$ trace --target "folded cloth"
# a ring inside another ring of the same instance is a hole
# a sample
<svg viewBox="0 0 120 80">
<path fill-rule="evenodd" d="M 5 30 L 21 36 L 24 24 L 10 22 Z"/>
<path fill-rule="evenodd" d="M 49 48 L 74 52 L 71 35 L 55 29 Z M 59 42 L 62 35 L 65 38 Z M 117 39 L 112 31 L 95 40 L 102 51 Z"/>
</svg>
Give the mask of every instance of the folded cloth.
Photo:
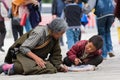
<svg viewBox="0 0 120 80">
<path fill-rule="evenodd" d="M 68 67 L 68 70 L 72 72 L 77 72 L 90 71 L 94 71 L 95 70 L 95 66 L 93 65 L 88 65 L 90 64 L 86 65 L 82 65 L 78 66 L 73 65 L 70 67 Z"/>
</svg>

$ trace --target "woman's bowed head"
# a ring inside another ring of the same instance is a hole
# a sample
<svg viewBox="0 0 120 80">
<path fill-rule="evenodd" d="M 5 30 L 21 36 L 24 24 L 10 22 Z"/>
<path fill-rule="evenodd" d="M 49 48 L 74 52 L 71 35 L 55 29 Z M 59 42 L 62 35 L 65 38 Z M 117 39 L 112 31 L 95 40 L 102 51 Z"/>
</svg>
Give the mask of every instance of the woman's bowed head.
<svg viewBox="0 0 120 80">
<path fill-rule="evenodd" d="M 68 26 L 65 20 L 63 19 L 58 18 L 54 19 L 49 25 L 48 23 L 48 28 L 49 28 L 52 34 L 51 34 L 55 39 L 59 39 L 64 33 L 66 30 Z"/>
</svg>

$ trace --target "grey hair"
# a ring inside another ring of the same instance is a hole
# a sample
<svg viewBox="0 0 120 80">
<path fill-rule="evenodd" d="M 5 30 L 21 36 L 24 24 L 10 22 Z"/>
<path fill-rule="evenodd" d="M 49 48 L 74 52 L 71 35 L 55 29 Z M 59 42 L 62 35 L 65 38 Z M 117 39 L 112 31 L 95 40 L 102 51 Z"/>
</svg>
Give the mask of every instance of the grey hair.
<svg viewBox="0 0 120 80">
<path fill-rule="evenodd" d="M 48 23 L 48 28 L 53 32 L 59 32 L 66 31 L 66 30 L 68 26 L 65 20 L 60 18 L 58 18 L 54 19 L 49 25 Z"/>
</svg>

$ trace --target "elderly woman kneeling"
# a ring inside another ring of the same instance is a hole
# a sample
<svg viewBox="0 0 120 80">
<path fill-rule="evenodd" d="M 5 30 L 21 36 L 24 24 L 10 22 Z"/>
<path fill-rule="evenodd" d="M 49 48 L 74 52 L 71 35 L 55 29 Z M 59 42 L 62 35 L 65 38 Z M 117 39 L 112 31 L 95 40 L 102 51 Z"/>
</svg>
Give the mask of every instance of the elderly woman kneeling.
<svg viewBox="0 0 120 80">
<path fill-rule="evenodd" d="M 19 51 L 20 52 L 16 54 L 16 59 L 12 60 L 12 64 L 5 64 L 1 65 L 0 69 L 0 73 L 4 72 L 9 75 L 16 74 L 21 74 L 28 75 L 39 74 L 52 73 L 56 73 L 58 71 L 67 71 L 67 69 L 65 65 L 62 65 L 62 59 L 61 50 L 59 44 L 59 39 L 63 34 L 66 31 L 67 27 L 67 23 L 62 19 L 58 18 L 56 19 L 55 19 L 49 24 L 45 26 L 39 26 L 35 27 L 32 31 L 30 31 L 28 36 L 23 42 L 18 49 Z M 16 41 L 19 42 L 19 39 Z"/>
</svg>

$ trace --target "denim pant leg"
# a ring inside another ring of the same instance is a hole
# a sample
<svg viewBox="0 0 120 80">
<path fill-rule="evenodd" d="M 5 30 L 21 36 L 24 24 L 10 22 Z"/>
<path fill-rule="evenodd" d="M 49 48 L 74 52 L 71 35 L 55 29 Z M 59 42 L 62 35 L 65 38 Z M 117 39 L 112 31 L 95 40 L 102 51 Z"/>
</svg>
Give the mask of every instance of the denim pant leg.
<svg viewBox="0 0 120 80">
<path fill-rule="evenodd" d="M 66 32 L 67 39 L 68 49 L 70 49 L 74 44 L 74 36 L 73 29 L 68 29 Z"/>
<path fill-rule="evenodd" d="M 106 45 L 107 51 L 108 53 L 113 51 L 112 41 L 111 37 L 111 33 L 110 29 L 114 21 L 114 16 L 108 16 L 107 19 L 105 30 L 106 30 L 106 35 L 105 33 L 106 41 Z"/>
<path fill-rule="evenodd" d="M 111 38 L 111 34 L 109 33 L 107 33 L 106 36 L 106 45 L 107 53 L 114 51 L 113 50 L 112 42 Z"/>
<path fill-rule="evenodd" d="M 81 33 L 81 29 L 79 28 L 78 28 L 74 30 L 74 43 L 75 43 L 80 40 Z"/>
<path fill-rule="evenodd" d="M 104 45 L 103 43 L 102 52 L 102 57 L 105 58 L 107 57 L 107 53 L 106 44 L 106 40 L 105 33 L 106 21 L 107 18 L 105 16 L 104 18 L 98 19 L 97 22 L 98 35 L 101 35 L 103 39 Z"/>
<path fill-rule="evenodd" d="M 30 23 L 29 18 L 27 18 L 25 26 L 26 32 L 30 31 L 32 28 Z"/>
</svg>

